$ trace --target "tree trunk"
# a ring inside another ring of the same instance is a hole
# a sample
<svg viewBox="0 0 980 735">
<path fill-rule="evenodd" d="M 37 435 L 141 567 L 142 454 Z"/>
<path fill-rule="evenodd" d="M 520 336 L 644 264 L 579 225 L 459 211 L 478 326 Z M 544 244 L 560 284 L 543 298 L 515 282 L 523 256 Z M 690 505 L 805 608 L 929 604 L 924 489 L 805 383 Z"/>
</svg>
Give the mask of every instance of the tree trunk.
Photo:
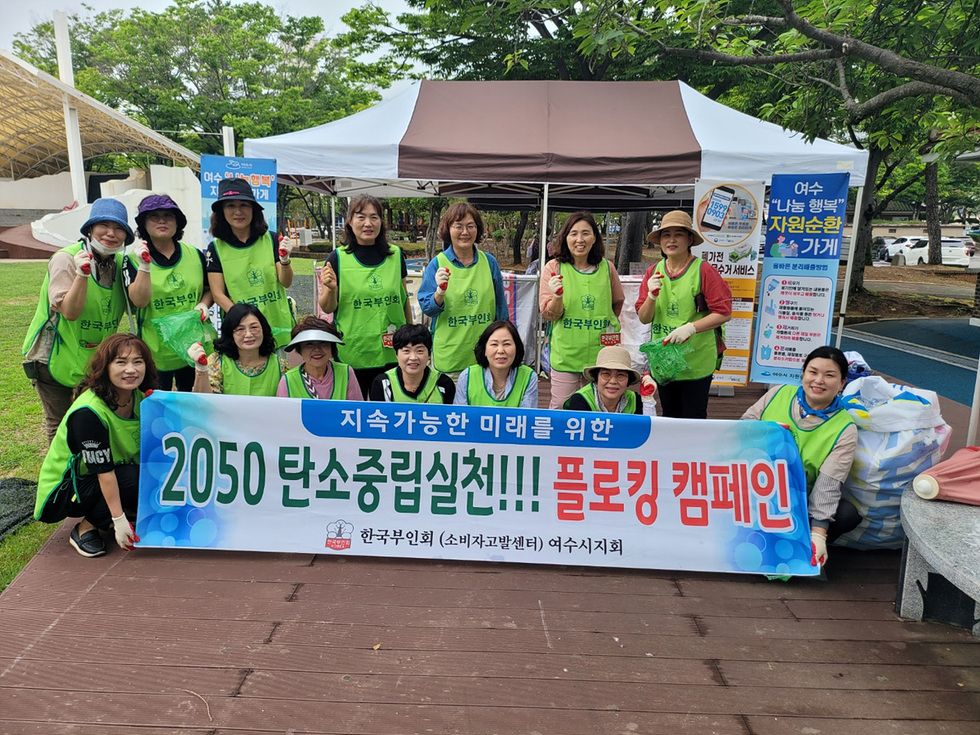
<svg viewBox="0 0 980 735">
<path fill-rule="evenodd" d="M 517 223 L 513 241 L 513 265 L 522 265 L 523 249 L 523 244 L 524 235 L 526 231 L 529 217 L 529 211 L 521 211 L 518 223 Z"/>
<path fill-rule="evenodd" d="M 941 242 L 941 226 L 939 208 L 938 162 L 932 162 L 925 165 L 925 197 L 927 229 L 929 242 L 928 249 L 928 264 L 933 265 L 942 265 Z"/>
<path fill-rule="evenodd" d="M 649 212 L 645 211 L 623 213 L 622 217 L 616 256 L 615 266 L 618 272 L 623 275 L 628 275 L 630 271 L 630 263 L 642 261 L 643 247 L 648 230 L 648 220 Z"/>
<path fill-rule="evenodd" d="M 441 249 L 439 245 L 438 227 L 442 208 L 445 203 L 445 199 L 441 198 L 432 198 L 429 203 L 428 224 L 425 241 L 425 248 L 426 258 L 430 261 Z"/>
<path fill-rule="evenodd" d="M 870 146 L 869 151 L 869 159 L 865 185 L 863 211 L 859 213 L 855 212 L 856 233 L 857 237 L 852 239 L 851 252 L 849 256 L 853 261 L 851 281 L 849 295 L 853 295 L 864 291 L 864 269 L 872 238 L 872 218 L 875 208 L 873 204 L 877 198 L 879 169 L 885 158 L 885 152 L 877 146 Z"/>
</svg>

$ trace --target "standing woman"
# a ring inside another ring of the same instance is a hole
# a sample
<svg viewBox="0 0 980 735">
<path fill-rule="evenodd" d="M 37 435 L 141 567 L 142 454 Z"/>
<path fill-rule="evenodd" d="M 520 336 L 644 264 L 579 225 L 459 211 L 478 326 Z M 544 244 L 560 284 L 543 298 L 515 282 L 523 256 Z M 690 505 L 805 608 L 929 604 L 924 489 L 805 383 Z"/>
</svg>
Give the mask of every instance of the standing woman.
<svg viewBox="0 0 980 735">
<path fill-rule="evenodd" d="M 503 320 L 490 324 L 481 335 L 473 351 L 477 362 L 461 373 L 457 382 L 454 404 L 479 406 L 537 408 L 538 398 L 537 376 L 533 369 L 523 364 L 524 348 L 518 329 L 509 321 Z"/>
<path fill-rule="evenodd" d="M 375 376 L 395 365 L 396 357 L 390 341 L 397 328 L 412 321 L 407 286 L 407 264 L 401 248 L 394 248 L 387 242 L 381 201 L 372 196 L 361 196 L 351 199 L 346 216 L 344 246 L 330 254 L 321 273 L 321 291 L 318 299 L 320 308 L 327 313 L 332 313 L 338 330 L 346 336 L 344 345 L 339 348 L 340 361 L 353 367 L 363 395 L 368 395 Z"/>
<path fill-rule="evenodd" d="M 842 498 L 842 486 L 850 471 L 858 441 L 857 429 L 847 411 L 843 409 L 840 396 L 848 371 L 847 359 L 839 349 L 827 345 L 813 350 L 804 361 L 800 386 L 786 385 L 771 389 L 742 415 L 742 419 L 771 421 L 781 424 L 790 431 L 799 449 L 806 476 L 811 536 L 816 561 L 822 565 L 827 559 L 827 544 L 858 526 L 862 519 L 856 507 Z"/>
<path fill-rule="evenodd" d="M 183 356 L 176 353 L 164 343 L 153 319 L 195 309 L 202 322 L 207 319 L 208 310 L 213 303 L 209 288 L 204 254 L 196 248 L 181 242 L 187 220 L 177 204 L 167 195 L 150 195 L 140 202 L 136 219 L 138 236 L 147 243 L 150 256 L 150 278 L 152 294 L 149 305 L 139 313 L 139 333 L 149 347 L 158 371 L 160 389 L 189 392 L 193 387 L 195 372 Z M 136 267 L 130 263 L 130 277 L 135 277 Z"/>
<path fill-rule="evenodd" d="M 149 264 L 142 259 L 147 247 L 141 243 L 133 250 L 140 268 L 127 290 L 123 281 L 123 249 L 135 240 L 125 205 L 115 199 L 103 198 L 93 203 L 89 217 L 79 230 L 83 238 L 77 243 L 60 250 L 50 258 L 35 314 L 23 344 L 24 367 L 41 400 L 49 444 L 53 439 L 63 417 L 72 404 L 73 389 L 84 378 L 87 365 L 101 342 L 117 330 L 119 321 L 126 309 L 127 292 L 134 306 L 143 308 L 149 303 L 150 289 Z"/>
<path fill-rule="evenodd" d="M 303 360 L 302 364 L 287 371 L 278 384 L 276 395 L 280 397 L 295 397 L 311 399 L 364 400 L 353 371 L 349 366 L 338 361 L 337 347 L 344 344 L 342 336 L 335 326 L 318 317 L 308 316 L 293 328 L 291 342 L 284 348 L 287 352 L 297 350 Z"/>
<path fill-rule="evenodd" d="M 249 303 L 259 308 L 270 323 L 278 348 L 289 342 L 289 332 L 295 323 L 285 290 L 292 285 L 293 275 L 290 256 L 293 241 L 285 240 L 280 246 L 269 232 L 261 206 L 256 201 L 249 182 L 244 179 L 224 179 L 219 183 L 217 200 L 212 204 L 210 232 L 214 239 L 209 246 L 207 256 L 209 285 L 214 301 L 226 315 L 235 303 Z"/>
<path fill-rule="evenodd" d="M 586 212 L 578 212 L 569 216 L 557 238 L 559 250 L 557 256 L 545 264 L 540 280 L 539 307 L 542 317 L 551 324 L 550 353 L 551 375 L 551 409 L 560 409 L 572 394 L 587 384 L 582 371 L 594 364 L 601 346 L 600 340 L 604 334 L 616 335 L 611 343 L 618 343 L 619 318 L 625 298 L 617 270 L 604 257 L 605 250 L 601 234 L 593 216 Z"/>
<path fill-rule="evenodd" d="M 188 354 L 197 364 L 193 392 L 238 395 L 265 396 L 275 396 L 281 378 L 288 368 L 288 364 L 275 349 L 275 343 L 268 321 L 258 308 L 248 303 L 238 303 L 231 307 L 222 322 L 220 336 L 215 342 L 215 352 L 206 357 L 203 347 L 199 342 L 188 349 Z"/>
<path fill-rule="evenodd" d="M 88 373 L 76 388 L 76 398 L 59 426 L 40 470 L 34 518 L 51 524 L 67 517 L 84 517 L 72 530 L 68 541 L 84 557 L 99 557 L 107 552 L 100 532 L 112 532 L 119 547 L 129 550 L 137 539 L 131 523 L 137 511 L 140 449 L 140 403 L 156 382 L 156 371 L 147 345 L 133 334 L 113 334 L 98 345 Z"/>
<path fill-rule="evenodd" d="M 473 348 L 482 332 L 490 322 L 509 318 L 504 296 L 501 272 L 494 256 L 477 249 L 484 233 L 484 223 L 478 210 L 469 203 L 459 202 L 449 207 L 440 222 L 438 231 L 444 248 L 427 266 L 417 295 L 422 312 L 433 318 L 433 364 L 436 370 L 456 376 L 472 362 Z"/>
<path fill-rule="evenodd" d="M 725 347 L 719 327 L 731 319 L 732 299 L 730 288 L 714 267 L 691 253 L 691 248 L 702 243 L 703 239 L 694 228 L 690 214 L 676 209 L 664 215 L 660 228 L 652 232 L 646 239 L 661 248 L 664 258 L 646 270 L 635 306 L 640 323 L 652 323 L 651 339 L 676 344 L 690 342 L 694 349 L 686 358 L 688 367 L 671 382 L 658 386 L 663 417 L 706 419 L 708 397 L 712 376 Z"/>
</svg>

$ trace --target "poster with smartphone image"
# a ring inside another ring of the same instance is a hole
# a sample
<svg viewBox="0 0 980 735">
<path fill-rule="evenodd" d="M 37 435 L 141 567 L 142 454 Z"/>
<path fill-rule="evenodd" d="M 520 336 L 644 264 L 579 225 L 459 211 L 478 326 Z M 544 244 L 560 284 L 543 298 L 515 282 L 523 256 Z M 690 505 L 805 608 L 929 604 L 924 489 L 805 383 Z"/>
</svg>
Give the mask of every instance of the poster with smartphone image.
<svg viewBox="0 0 980 735">
<path fill-rule="evenodd" d="M 704 239 L 703 244 L 694 249 L 695 254 L 712 264 L 727 282 L 733 294 L 733 318 L 724 326 L 726 349 L 721 366 L 714 375 L 713 384 L 742 385 L 747 383 L 751 353 L 753 316 L 759 261 L 759 246 L 761 242 L 761 204 L 764 200 L 765 182 L 699 180 L 695 185 L 695 197 L 694 224 Z"/>
</svg>

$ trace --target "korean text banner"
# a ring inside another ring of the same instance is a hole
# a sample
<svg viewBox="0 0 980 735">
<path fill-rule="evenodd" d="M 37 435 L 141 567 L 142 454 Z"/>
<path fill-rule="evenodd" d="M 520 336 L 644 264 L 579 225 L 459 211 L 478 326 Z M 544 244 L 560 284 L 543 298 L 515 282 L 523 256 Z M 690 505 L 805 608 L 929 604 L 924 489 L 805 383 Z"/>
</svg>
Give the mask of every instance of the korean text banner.
<svg viewBox="0 0 980 735">
<path fill-rule="evenodd" d="M 774 175 L 771 185 L 755 346 L 752 358 L 751 379 L 756 382 L 789 384 L 800 381 L 803 360 L 814 349 L 828 344 L 839 265 L 842 233 L 845 222 L 849 174 L 802 175 Z"/>
<path fill-rule="evenodd" d="M 635 416 L 471 407 L 182 394 L 157 391 L 143 402 L 139 516 L 136 528 L 142 547 L 242 550 L 805 575 L 813 575 L 804 476 L 798 452 L 789 431 L 769 422 L 686 421 Z"/>
<path fill-rule="evenodd" d="M 277 233 L 277 168 L 275 159 L 266 159 L 231 157 L 212 155 L 201 155 L 202 223 L 205 243 L 210 242 L 212 238 L 209 231 L 212 206 L 217 200 L 219 182 L 226 178 L 241 178 L 249 181 L 257 202 L 262 208 L 265 219 L 271 233 Z"/>
</svg>

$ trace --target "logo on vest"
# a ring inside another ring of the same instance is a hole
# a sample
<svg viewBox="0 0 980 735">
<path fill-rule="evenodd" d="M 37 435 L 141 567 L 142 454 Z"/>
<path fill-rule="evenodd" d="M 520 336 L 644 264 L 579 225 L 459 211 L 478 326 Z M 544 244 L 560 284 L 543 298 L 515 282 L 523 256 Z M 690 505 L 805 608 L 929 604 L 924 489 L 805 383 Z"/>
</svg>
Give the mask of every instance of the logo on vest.
<svg viewBox="0 0 980 735">
<path fill-rule="evenodd" d="M 325 547 L 334 550 L 345 550 L 350 548 L 351 544 L 351 540 L 354 528 L 352 524 L 341 519 L 327 525 Z"/>
<path fill-rule="evenodd" d="M 166 280 L 168 285 L 173 289 L 180 289 L 185 286 L 185 282 L 183 278 L 180 274 L 175 272 L 169 275 Z"/>
<path fill-rule="evenodd" d="M 369 290 L 374 291 L 379 291 L 383 289 L 383 282 L 380 276 L 376 274 L 371 274 L 368 278 L 367 282 Z"/>
<path fill-rule="evenodd" d="M 464 293 L 464 304 L 467 306 L 477 306 L 479 298 L 479 293 L 476 289 L 468 288 Z"/>
<path fill-rule="evenodd" d="M 596 304 L 596 298 L 590 294 L 586 294 L 581 297 L 580 301 L 582 309 L 586 311 L 594 311 Z"/>
<path fill-rule="evenodd" d="M 264 285 L 264 275 L 260 269 L 250 269 L 246 275 L 246 279 L 250 286 L 255 286 Z"/>
<path fill-rule="evenodd" d="M 670 301 L 666 308 L 666 313 L 668 317 L 679 317 L 679 304 L 675 301 Z"/>
<path fill-rule="evenodd" d="M 103 315 L 109 315 L 112 310 L 112 300 L 109 296 L 101 300 L 100 305 L 101 311 Z"/>
</svg>

